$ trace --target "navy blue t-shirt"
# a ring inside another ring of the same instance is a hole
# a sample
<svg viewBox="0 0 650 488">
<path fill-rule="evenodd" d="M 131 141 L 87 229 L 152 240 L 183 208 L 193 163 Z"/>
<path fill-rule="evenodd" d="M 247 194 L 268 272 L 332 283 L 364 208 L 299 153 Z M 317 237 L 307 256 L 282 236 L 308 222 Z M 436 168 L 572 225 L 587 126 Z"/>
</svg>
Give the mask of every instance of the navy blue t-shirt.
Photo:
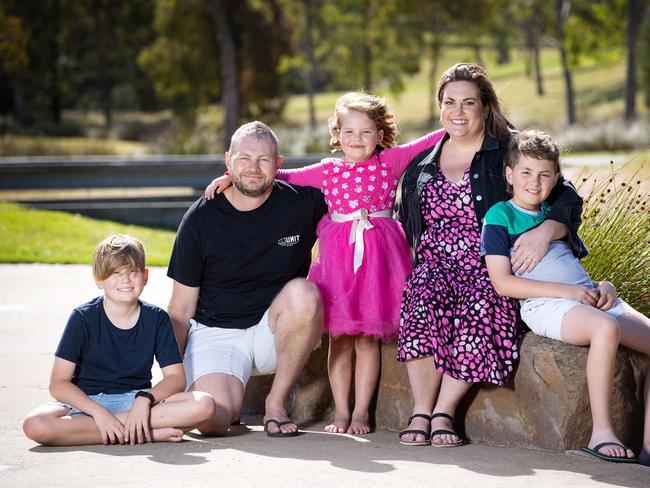
<svg viewBox="0 0 650 488">
<path fill-rule="evenodd" d="M 323 194 L 315 188 L 295 186 L 276 180 L 270 195 L 262 205 L 252 211 L 238 211 L 222 193 L 211 200 L 201 198 L 187 211 L 178 229 L 168 269 L 168 276 L 178 282 L 190 287 L 200 287 L 197 308 L 194 319 L 206 326 L 245 329 L 257 324 L 283 286 L 291 279 L 307 276 L 311 259 L 311 251 L 316 239 L 316 226 L 327 210 Z"/>
<path fill-rule="evenodd" d="M 111 323 L 105 312 L 103 305 L 103 295 L 74 309 L 70 316 L 56 351 L 56 356 L 77 364 L 71 381 L 88 395 L 103 393 L 115 394 L 134 390 L 151 388 L 151 371 L 154 355 L 161 368 L 182 362 L 169 317 L 164 310 L 140 300 L 140 315 L 135 326 L 129 329 L 119 329 Z"/>
</svg>

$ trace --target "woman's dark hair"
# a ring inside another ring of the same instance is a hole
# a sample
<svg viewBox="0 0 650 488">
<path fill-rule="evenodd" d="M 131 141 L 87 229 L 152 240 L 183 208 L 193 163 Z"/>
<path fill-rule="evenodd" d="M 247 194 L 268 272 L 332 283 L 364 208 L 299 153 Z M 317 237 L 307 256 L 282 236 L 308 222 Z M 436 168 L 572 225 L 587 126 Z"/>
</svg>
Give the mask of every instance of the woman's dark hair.
<svg viewBox="0 0 650 488">
<path fill-rule="evenodd" d="M 492 83 L 484 69 L 477 65 L 466 63 L 460 63 L 452 66 L 443 73 L 439 82 L 437 97 L 440 106 L 442 102 L 444 90 L 447 84 L 451 82 L 462 81 L 467 81 L 475 84 L 478 89 L 481 102 L 487 109 L 485 125 L 486 132 L 491 136 L 498 139 L 509 139 L 514 127 L 507 119 L 503 113 L 500 102 L 497 96 Z"/>
</svg>

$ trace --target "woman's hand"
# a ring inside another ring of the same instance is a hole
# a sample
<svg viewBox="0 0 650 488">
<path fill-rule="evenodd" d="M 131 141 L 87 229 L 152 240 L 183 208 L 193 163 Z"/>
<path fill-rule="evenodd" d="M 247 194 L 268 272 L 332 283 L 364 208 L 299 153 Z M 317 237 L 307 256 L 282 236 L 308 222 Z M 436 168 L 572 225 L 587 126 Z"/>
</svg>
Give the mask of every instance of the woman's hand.
<svg viewBox="0 0 650 488">
<path fill-rule="evenodd" d="M 126 419 L 124 428 L 125 432 L 125 442 L 130 444 L 152 442 L 149 420 L 150 417 L 151 403 L 149 399 L 145 397 L 136 397 L 129 411 Z"/>
<path fill-rule="evenodd" d="M 615 288 L 613 284 L 607 281 L 602 281 L 597 285 L 598 300 L 595 306 L 599 309 L 604 311 L 612 308 L 615 306 L 617 299 L 617 293 Z"/>
<path fill-rule="evenodd" d="M 214 179 L 212 181 L 206 188 L 204 192 L 204 196 L 209 200 L 213 199 L 215 195 L 219 194 L 229 187 L 232 183 L 229 173 L 227 173 L 222 176 Z"/>
<path fill-rule="evenodd" d="M 545 255 L 548 250 L 551 241 L 546 230 L 541 225 L 536 228 L 522 234 L 515 242 L 512 249 L 511 262 L 511 266 L 514 273 L 519 274 L 532 271 Z"/>
</svg>

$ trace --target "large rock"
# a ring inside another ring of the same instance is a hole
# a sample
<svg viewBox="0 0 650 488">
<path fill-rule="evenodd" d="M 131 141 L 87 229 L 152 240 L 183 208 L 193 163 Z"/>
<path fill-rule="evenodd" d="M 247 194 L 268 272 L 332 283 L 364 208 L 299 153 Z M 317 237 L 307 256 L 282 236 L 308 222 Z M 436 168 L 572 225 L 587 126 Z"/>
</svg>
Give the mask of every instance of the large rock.
<svg viewBox="0 0 650 488">
<path fill-rule="evenodd" d="M 569 345 L 528 333 L 521 343 L 521 360 L 511 385 L 507 387 L 485 386 L 481 388 L 474 387 L 464 400 L 457 413 L 456 427 L 473 441 L 562 451 L 582 447 L 588 442 L 592 425 L 585 372 L 588 348 Z M 642 391 L 644 378 L 650 361 L 642 355 L 620 347 L 616 360 L 616 369 L 612 399 L 612 415 L 614 427 L 621 440 L 637 450 L 640 445 L 643 427 L 642 406 Z M 394 430 L 403 428 L 411 412 L 411 402 L 405 365 L 387 361 L 394 352 L 394 347 L 385 346 L 383 367 L 376 415 L 378 427 Z"/>
<path fill-rule="evenodd" d="M 521 344 L 521 360 L 511 385 L 507 387 L 474 387 L 464 400 L 457 413 L 457 429 L 472 441 L 561 451 L 586 445 L 590 434 L 591 420 L 585 372 L 588 349 L 565 344 L 528 333 Z M 650 361 L 640 354 L 621 348 L 617 354 L 612 403 L 613 424 L 621 440 L 637 450 L 640 445 L 643 425 L 641 399 L 644 377 Z M 405 365 L 395 360 L 395 344 L 382 345 L 382 367 L 374 417 L 377 428 L 397 431 L 403 428 L 412 410 L 412 399 Z M 324 335 L 323 346 L 315 351 L 304 369 L 290 398 L 289 409 L 295 419 L 302 422 L 330 418 L 332 413 L 332 399 L 327 378 L 327 339 Z M 273 376 L 251 378 L 245 400 L 245 413 L 263 413 L 265 397 L 270 387 Z"/>
</svg>

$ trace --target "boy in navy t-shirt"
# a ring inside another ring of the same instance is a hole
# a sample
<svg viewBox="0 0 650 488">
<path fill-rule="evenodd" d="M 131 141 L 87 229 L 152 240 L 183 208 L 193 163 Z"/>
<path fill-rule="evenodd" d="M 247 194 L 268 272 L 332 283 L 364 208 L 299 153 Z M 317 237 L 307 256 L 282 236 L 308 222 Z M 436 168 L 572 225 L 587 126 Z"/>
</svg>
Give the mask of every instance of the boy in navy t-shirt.
<svg viewBox="0 0 650 488">
<path fill-rule="evenodd" d="M 73 309 L 56 351 L 49 389 L 56 402 L 38 407 L 24 420 L 23 429 L 29 438 L 43 445 L 130 444 L 159 441 L 180 442 L 184 430 L 190 430 L 213 414 L 215 405 L 211 396 L 204 392 L 181 393 L 186 386 L 183 365 L 168 314 L 159 308 L 139 300 L 148 276 L 142 242 L 127 235 L 115 235 L 107 238 L 98 245 L 93 256 L 93 274 L 97 285 L 105 294 Z M 152 387 L 151 369 L 154 355 L 162 371 L 163 379 Z"/>
</svg>

